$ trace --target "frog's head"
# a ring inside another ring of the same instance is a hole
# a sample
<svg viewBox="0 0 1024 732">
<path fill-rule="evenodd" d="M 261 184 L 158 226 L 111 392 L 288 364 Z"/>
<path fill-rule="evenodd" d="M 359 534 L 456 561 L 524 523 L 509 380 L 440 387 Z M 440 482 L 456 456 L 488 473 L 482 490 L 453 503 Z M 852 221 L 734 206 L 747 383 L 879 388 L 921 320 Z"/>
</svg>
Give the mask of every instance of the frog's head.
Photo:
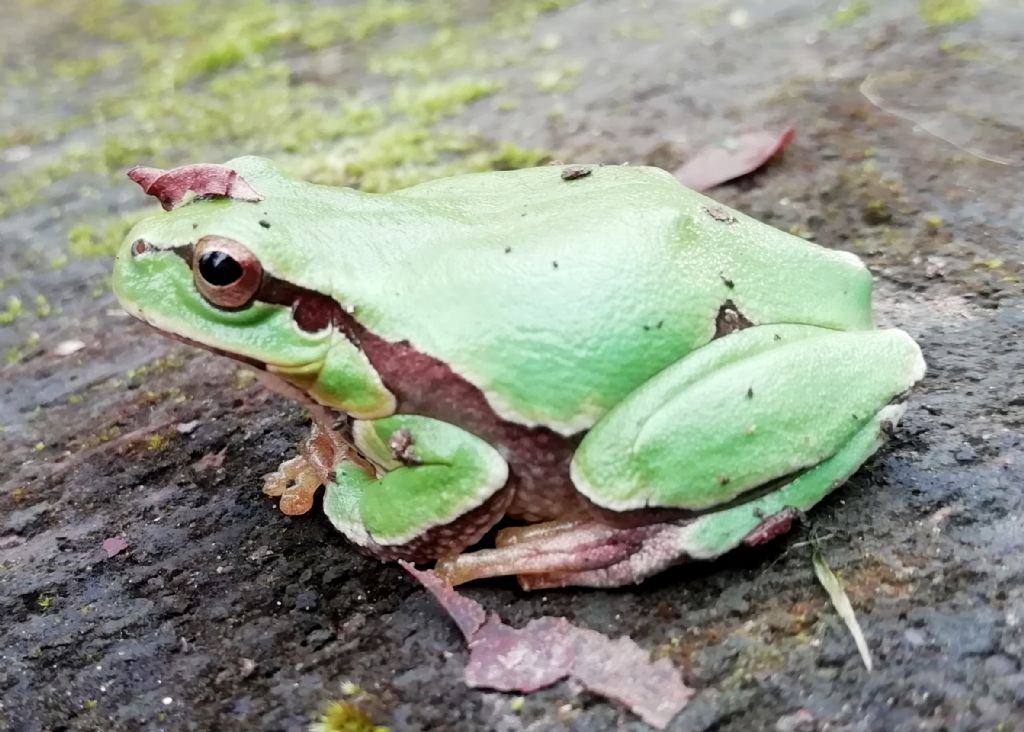
<svg viewBox="0 0 1024 732">
<path fill-rule="evenodd" d="M 302 215 L 293 214 L 295 203 L 311 185 L 286 178 L 260 158 L 242 158 L 223 165 L 193 165 L 166 171 L 150 168 L 134 168 L 128 175 L 161 202 L 166 212 L 147 217 L 132 228 L 116 256 L 112 287 L 125 310 L 166 334 L 279 375 L 322 403 L 360 417 L 380 417 L 393 411 L 394 402 L 363 355 L 342 333 L 344 312 L 332 298 L 309 287 L 297 274 L 310 268 L 309 253 L 302 248 Z"/>
</svg>

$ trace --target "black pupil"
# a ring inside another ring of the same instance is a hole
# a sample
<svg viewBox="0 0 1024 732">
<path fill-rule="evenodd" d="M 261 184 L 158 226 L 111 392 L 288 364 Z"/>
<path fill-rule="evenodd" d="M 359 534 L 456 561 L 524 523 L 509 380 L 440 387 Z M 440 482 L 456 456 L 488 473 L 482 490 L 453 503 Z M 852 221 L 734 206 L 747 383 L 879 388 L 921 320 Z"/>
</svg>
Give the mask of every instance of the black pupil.
<svg viewBox="0 0 1024 732">
<path fill-rule="evenodd" d="M 241 265 L 233 258 L 222 251 L 211 251 L 203 254 L 199 260 L 199 271 L 204 280 L 213 286 L 227 286 L 239 280 L 243 273 Z"/>
</svg>

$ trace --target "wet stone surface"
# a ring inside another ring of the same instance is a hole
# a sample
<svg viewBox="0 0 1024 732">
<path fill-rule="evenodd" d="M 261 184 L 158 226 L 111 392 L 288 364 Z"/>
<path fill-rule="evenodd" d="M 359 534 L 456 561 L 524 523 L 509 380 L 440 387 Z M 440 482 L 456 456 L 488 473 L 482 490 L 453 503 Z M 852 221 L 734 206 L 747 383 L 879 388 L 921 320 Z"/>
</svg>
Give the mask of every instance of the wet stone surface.
<svg viewBox="0 0 1024 732">
<path fill-rule="evenodd" d="M 540 615 L 564 615 L 579 626 L 632 639 L 677 663 L 698 693 L 670 730 L 1011 730 L 1024 728 L 1024 303 L 1021 288 L 1024 172 L 1020 163 L 1024 101 L 1007 80 L 1024 55 L 1024 11 L 1019 2 L 994 0 L 944 26 L 921 10 L 932 3 L 811 3 L 613 1 L 526 3 L 424 4 L 436 19 L 389 1 L 342 7 L 352 14 L 308 24 L 251 0 L 192 22 L 183 3 L 12 1 L 0 34 L 4 90 L 0 97 L 0 341 L 7 358 L 0 386 L 0 728 L 16 730 L 302 730 L 330 701 L 348 698 L 391 730 L 646 729 L 629 712 L 563 684 L 525 698 L 470 690 L 461 682 L 466 653 L 455 626 L 401 570 L 354 554 L 321 516 L 285 517 L 259 492 L 260 478 L 289 456 L 308 428 L 301 409 L 265 392 L 232 363 L 173 344 L 123 316 L 109 294 L 107 240 L 118 240 L 120 221 L 146 204 L 120 172 L 131 165 L 218 162 L 247 151 L 268 154 L 315 178 L 379 189 L 454 170 L 532 164 L 547 156 L 575 163 L 648 163 L 674 169 L 698 146 L 745 127 L 796 125 L 798 136 L 781 161 L 712 193 L 717 199 L 781 228 L 862 256 L 877 276 L 878 321 L 907 329 L 920 343 L 930 366 L 895 440 L 788 537 L 708 564 L 681 567 L 634 589 L 523 594 L 510 582 L 483 582 L 466 593 L 517 627 Z M 846 586 L 876 661 L 869 675 L 813 576 L 807 540 L 814 535 Z M 450 87 L 444 113 L 395 89 L 427 84 L 400 62 L 432 39 L 447 53 L 430 77 L 485 80 L 493 86 Z M 358 92 L 364 108 L 341 129 L 309 110 Z M 205 137 L 192 129 L 208 97 L 215 112 Z M 128 544 L 112 557 L 102 546 L 112 537 Z M 265 123 L 246 124 L 255 107 Z"/>
</svg>

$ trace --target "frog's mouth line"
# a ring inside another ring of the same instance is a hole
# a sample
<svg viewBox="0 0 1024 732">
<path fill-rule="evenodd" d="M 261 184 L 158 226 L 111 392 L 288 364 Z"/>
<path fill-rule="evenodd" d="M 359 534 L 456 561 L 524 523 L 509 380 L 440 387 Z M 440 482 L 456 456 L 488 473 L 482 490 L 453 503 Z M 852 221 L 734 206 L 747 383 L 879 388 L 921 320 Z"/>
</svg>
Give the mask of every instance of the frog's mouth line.
<svg viewBox="0 0 1024 732">
<path fill-rule="evenodd" d="M 163 337 L 171 339 L 189 346 L 198 348 L 245 364 L 260 371 L 269 371 L 267 363 L 254 358 L 219 348 L 187 337 L 171 331 L 165 330 L 146 319 L 140 316 L 134 316 L 140 321 Z"/>
<path fill-rule="evenodd" d="M 296 383 L 300 378 L 289 378 L 291 370 L 306 371 L 311 367 L 281 367 L 203 343 L 179 334 L 164 330 L 140 317 L 140 321 L 164 337 L 244 364 L 257 371 L 260 380 L 269 390 L 294 401 L 307 408 L 315 419 L 319 419 L 324 425 L 332 422 L 323 415 L 335 417 L 347 416 L 345 412 L 329 405 L 324 405 L 316 401 L 304 390 L 305 384 Z M 311 382 L 315 380 L 315 376 L 319 371 L 319 365 L 304 378 Z"/>
</svg>

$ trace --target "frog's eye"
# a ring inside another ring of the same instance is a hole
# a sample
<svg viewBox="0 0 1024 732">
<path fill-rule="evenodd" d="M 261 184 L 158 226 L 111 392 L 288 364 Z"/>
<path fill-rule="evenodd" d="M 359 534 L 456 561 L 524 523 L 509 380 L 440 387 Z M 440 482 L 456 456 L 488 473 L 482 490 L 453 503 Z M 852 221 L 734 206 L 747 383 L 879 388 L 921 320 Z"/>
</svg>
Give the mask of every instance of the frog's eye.
<svg viewBox="0 0 1024 732">
<path fill-rule="evenodd" d="M 237 309 L 248 305 L 256 295 L 262 283 L 263 273 L 261 263 L 247 248 L 232 239 L 216 236 L 206 236 L 199 240 L 195 247 L 192 267 L 196 286 L 205 299 L 215 306 L 228 309 Z"/>
</svg>

